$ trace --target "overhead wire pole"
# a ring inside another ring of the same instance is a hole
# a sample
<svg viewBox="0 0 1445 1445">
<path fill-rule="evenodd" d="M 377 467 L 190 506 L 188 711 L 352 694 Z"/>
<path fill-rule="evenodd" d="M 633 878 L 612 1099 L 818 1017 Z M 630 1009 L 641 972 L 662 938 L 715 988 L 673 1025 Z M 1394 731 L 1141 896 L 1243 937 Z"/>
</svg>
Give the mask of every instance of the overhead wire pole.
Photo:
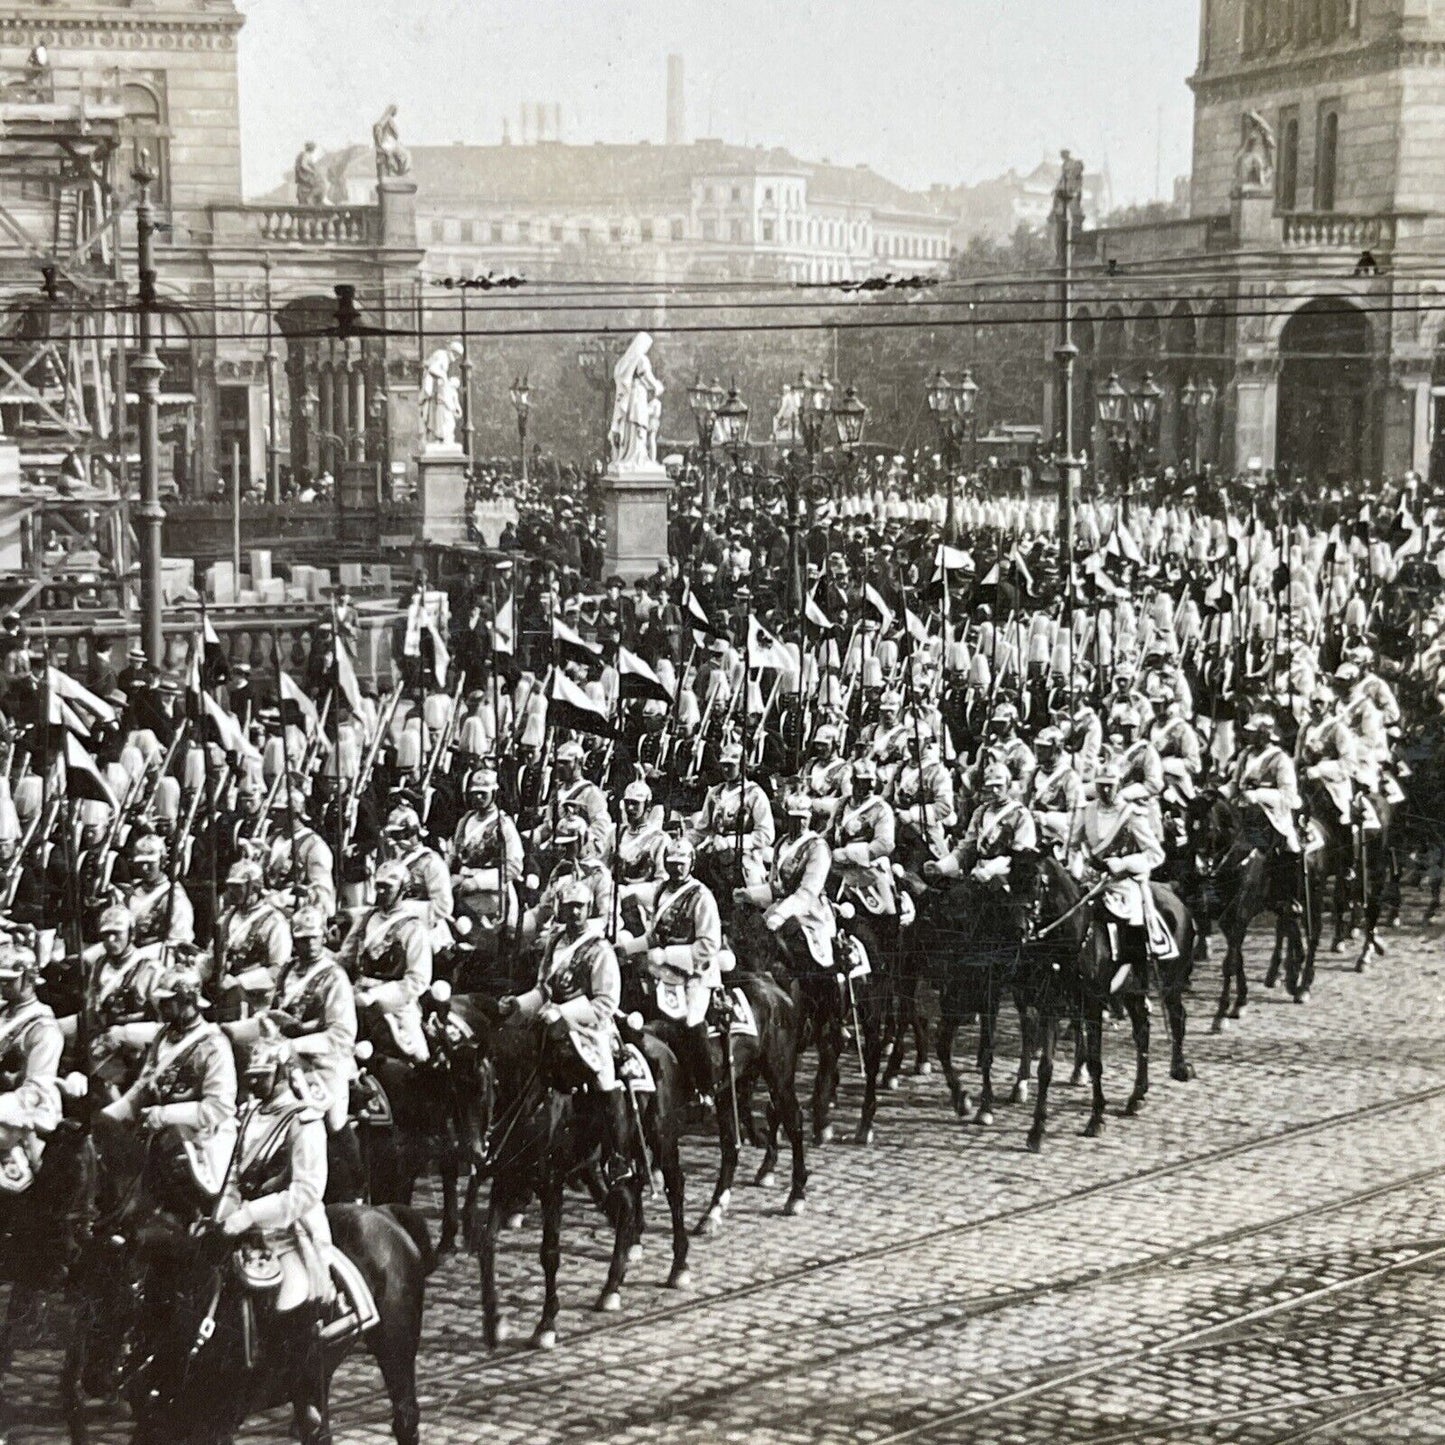
<svg viewBox="0 0 1445 1445">
<path fill-rule="evenodd" d="M 1083 164 L 1062 151 L 1062 169 L 1054 200 L 1059 268 L 1058 342 L 1054 353 L 1058 368 L 1056 399 L 1060 425 L 1056 427 L 1063 453 L 1055 459 L 1059 474 L 1059 541 L 1061 569 L 1065 589 L 1064 622 L 1072 638 L 1075 579 L 1075 511 L 1079 466 L 1075 451 L 1074 420 L 1074 374 L 1078 351 L 1072 335 L 1072 301 L 1074 226 L 1082 196 Z"/>
<path fill-rule="evenodd" d="M 140 525 L 141 617 L 142 644 L 150 665 L 160 670 L 164 663 L 161 584 L 162 562 L 162 528 L 165 515 L 159 500 L 159 383 L 164 370 L 156 351 L 155 316 L 157 305 L 154 242 L 155 221 L 149 190 L 156 177 L 148 152 L 142 151 L 132 175 L 138 187 L 137 230 L 139 278 L 139 355 L 135 364 L 139 405 L 140 500 L 135 512 Z"/>
</svg>

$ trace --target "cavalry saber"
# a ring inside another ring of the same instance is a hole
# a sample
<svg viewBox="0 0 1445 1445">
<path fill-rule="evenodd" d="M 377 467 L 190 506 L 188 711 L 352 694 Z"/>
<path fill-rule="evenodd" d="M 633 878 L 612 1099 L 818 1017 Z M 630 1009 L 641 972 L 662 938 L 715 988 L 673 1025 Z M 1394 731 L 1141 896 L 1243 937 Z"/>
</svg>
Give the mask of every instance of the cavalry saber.
<svg viewBox="0 0 1445 1445">
<path fill-rule="evenodd" d="M 1046 937 L 1084 907 L 1105 891 L 1106 888 L 1116 881 L 1112 875 L 1103 879 L 1072 905 L 1061 915 L 1034 935 L 1033 941 L 1038 941 Z"/>
</svg>

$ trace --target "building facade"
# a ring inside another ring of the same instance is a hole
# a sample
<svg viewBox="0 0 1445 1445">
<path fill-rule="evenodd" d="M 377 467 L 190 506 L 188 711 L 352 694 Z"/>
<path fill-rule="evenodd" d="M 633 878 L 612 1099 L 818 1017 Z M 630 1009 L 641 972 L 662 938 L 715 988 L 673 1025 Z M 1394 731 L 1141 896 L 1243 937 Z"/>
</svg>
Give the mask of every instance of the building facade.
<svg viewBox="0 0 1445 1445">
<path fill-rule="evenodd" d="M 421 252 L 415 241 L 415 186 L 405 177 L 389 181 L 365 204 L 317 210 L 242 202 L 237 38 L 244 21 L 232 0 L 52 0 L 44 5 L 0 3 L 0 114 L 7 140 L 0 152 L 0 280 L 6 306 L 0 345 L 7 366 L 0 389 L 0 414 L 30 466 L 42 472 L 75 450 L 90 458 L 96 481 L 134 465 L 135 415 L 126 369 L 136 352 L 136 164 L 143 155 L 154 175 L 158 288 L 162 303 L 162 484 L 185 495 L 207 495 L 239 460 L 243 484 L 275 472 L 299 479 L 329 471 L 360 498 L 379 468 L 414 448 L 418 367 L 414 336 L 335 340 L 336 285 L 351 285 L 368 320 L 414 302 Z M 41 291 L 45 266 L 55 273 L 50 295 Z M 84 173 L 73 157 L 83 146 Z"/>
<path fill-rule="evenodd" d="M 1445 361 L 1440 348 L 1445 278 L 1435 259 L 1445 227 L 1445 0 L 1201 0 L 1189 219 L 1176 222 L 1104 229 L 1086 235 L 1076 426 L 1089 435 L 1096 389 L 1113 372 L 1132 389 L 1148 371 L 1162 388 L 1161 461 L 1208 461 L 1227 468 L 1286 466 L 1297 476 L 1374 478 L 1427 468 L 1445 430 Z"/>
</svg>

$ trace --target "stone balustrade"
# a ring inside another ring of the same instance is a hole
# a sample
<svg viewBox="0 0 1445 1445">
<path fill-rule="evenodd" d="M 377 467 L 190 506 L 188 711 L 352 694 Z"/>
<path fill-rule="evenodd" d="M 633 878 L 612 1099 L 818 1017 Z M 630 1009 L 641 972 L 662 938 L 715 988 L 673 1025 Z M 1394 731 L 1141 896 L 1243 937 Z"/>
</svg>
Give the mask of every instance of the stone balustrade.
<svg viewBox="0 0 1445 1445">
<path fill-rule="evenodd" d="M 1370 248 L 1391 249 L 1396 240 L 1396 217 L 1387 215 L 1361 215 L 1335 212 L 1286 214 L 1282 218 L 1282 244 L 1287 249 L 1337 249 L 1356 252 Z"/>
<path fill-rule="evenodd" d="M 256 204 L 237 206 L 213 206 L 211 211 L 216 240 L 224 243 L 327 248 L 342 246 L 373 247 L 380 243 L 381 231 L 380 207 L 367 205 L 309 206 Z"/>
</svg>

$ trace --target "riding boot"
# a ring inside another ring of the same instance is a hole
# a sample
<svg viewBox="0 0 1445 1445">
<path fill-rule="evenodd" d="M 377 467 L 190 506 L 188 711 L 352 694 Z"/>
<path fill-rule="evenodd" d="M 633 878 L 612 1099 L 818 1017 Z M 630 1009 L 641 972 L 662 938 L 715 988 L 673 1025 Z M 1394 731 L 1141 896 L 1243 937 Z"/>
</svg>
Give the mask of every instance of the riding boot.
<svg viewBox="0 0 1445 1445">
<path fill-rule="evenodd" d="M 604 1178 L 609 1188 L 615 1188 L 626 1181 L 632 1172 L 628 1156 L 629 1124 L 629 1103 L 624 1085 L 602 1094 L 604 1117 L 605 1149 Z"/>
<path fill-rule="evenodd" d="M 709 1106 L 712 1102 L 714 1078 L 708 1030 L 706 1022 L 685 1029 L 681 1042 L 685 1057 L 682 1061 L 685 1075 L 689 1080 L 691 1088 L 701 1102 Z"/>
<path fill-rule="evenodd" d="M 344 1127 L 330 1136 L 330 1146 L 336 1166 L 331 1173 L 332 1189 L 328 1191 L 332 1203 L 363 1203 L 366 1183 L 359 1138 L 355 1124 L 349 1121 Z"/>
</svg>

